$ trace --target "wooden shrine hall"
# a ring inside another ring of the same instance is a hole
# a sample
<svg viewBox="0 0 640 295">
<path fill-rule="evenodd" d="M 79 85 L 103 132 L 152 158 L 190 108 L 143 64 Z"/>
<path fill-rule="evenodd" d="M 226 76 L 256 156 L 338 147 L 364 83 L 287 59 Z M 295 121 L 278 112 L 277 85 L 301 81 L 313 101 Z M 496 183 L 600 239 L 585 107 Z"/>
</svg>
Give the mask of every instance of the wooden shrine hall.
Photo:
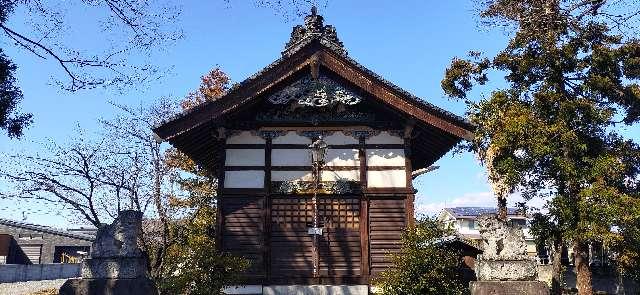
<svg viewBox="0 0 640 295">
<path fill-rule="evenodd" d="M 370 279 L 391 265 L 387 254 L 398 249 L 402 230 L 414 221 L 414 190 L 411 177 L 425 170 L 462 140 L 470 136 L 472 127 L 467 121 L 418 98 L 378 76 L 349 57 L 333 26 L 323 24 L 323 18 L 313 9 L 303 25 L 295 26 L 281 58 L 231 89 L 225 96 L 178 115 L 154 129 L 157 134 L 219 177 L 217 245 L 219 249 L 249 259 L 252 265 L 245 275 L 245 285 L 225 290 L 230 294 L 295 294 L 297 287 L 308 295 L 313 286 L 324 285 L 324 294 L 368 294 Z"/>
</svg>

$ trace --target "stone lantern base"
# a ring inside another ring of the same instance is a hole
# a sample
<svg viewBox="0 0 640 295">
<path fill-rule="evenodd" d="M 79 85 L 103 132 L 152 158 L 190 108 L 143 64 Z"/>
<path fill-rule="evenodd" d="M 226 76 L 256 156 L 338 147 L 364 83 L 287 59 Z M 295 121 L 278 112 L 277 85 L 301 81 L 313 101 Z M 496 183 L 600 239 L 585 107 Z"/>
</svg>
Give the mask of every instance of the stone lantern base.
<svg viewBox="0 0 640 295">
<path fill-rule="evenodd" d="M 544 283 L 539 281 L 475 281 L 470 283 L 471 295 L 548 295 L 550 294 L 548 286 Z"/>
</svg>

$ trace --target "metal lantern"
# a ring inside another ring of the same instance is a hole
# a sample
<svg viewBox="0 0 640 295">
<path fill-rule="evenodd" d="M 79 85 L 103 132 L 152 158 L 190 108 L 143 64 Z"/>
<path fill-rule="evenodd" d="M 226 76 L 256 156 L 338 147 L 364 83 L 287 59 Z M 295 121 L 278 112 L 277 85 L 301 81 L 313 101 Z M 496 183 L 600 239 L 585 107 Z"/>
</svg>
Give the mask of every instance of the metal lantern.
<svg viewBox="0 0 640 295">
<path fill-rule="evenodd" d="M 321 165 L 324 163 L 326 155 L 326 151 L 328 146 L 326 142 L 324 141 L 323 140 L 321 136 L 309 146 L 311 150 L 311 159 L 313 164 L 317 166 Z"/>
</svg>

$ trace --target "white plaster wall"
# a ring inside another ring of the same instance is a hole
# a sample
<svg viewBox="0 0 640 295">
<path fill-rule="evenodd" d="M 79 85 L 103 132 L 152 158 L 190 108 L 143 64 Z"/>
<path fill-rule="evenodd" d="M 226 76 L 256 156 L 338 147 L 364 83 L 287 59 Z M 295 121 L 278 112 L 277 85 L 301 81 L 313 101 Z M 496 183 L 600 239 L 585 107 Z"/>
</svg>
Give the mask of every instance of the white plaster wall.
<svg viewBox="0 0 640 295">
<path fill-rule="evenodd" d="M 359 140 L 351 136 L 344 135 L 344 133 L 340 131 L 337 131 L 330 135 L 325 137 L 323 140 L 328 144 L 331 145 L 336 145 L 355 144 L 359 144 Z"/>
<path fill-rule="evenodd" d="M 227 144 L 265 144 L 265 140 L 257 135 L 253 135 L 251 131 L 242 131 L 241 133 L 230 136 L 227 139 Z"/>
<path fill-rule="evenodd" d="M 369 149 L 366 151 L 367 155 L 367 166 L 405 166 L 405 157 L 403 149 Z"/>
<path fill-rule="evenodd" d="M 311 166 L 310 153 L 308 149 L 273 149 L 271 157 L 272 157 L 272 166 Z"/>
<path fill-rule="evenodd" d="M 271 177 L 272 181 L 291 181 L 296 180 L 307 181 L 311 181 L 313 180 L 312 173 L 311 171 L 272 171 L 271 173 Z"/>
<path fill-rule="evenodd" d="M 264 149 L 226 149 L 226 155 L 225 166 L 265 166 L 265 153 Z"/>
<path fill-rule="evenodd" d="M 375 188 L 402 188 L 406 187 L 406 174 L 405 170 L 384 170 L 382 171 L 367 171 L 367 179 L 368 187 Z"/>
<path fill-rule="evenodd" d="M 293 131 L 288 131 L 285 135 L 276 137 L 272 141 L 273 144 L 305 144 L 309 145 L 312 143 L 311 139 L 303 136 L 298 135 L 297 132 Z"/>
<path fill-rule="evenodd" d="M 264 188 L 264 171 L 260 170 L 250 170 L 246 171 L 225 171 L 224 188 Z"/>
<path fill-rule="evenodd" d="M 355 181 L 359 181 L 360 179 L 360 174 L 359 170 L 355 170 L 335 171 L 331 171 L 328 169 L 326 169 L 322 171 L 322 181 L 335 181 L 340 180 Z"/>
<path fill-rule="evenodd" d="M 383 131 L 378 134 L 378 135 L 370 137 L 366 140 L 366 144 L 404 144 L 404 140 L 402 137 L 394 135 L 390 135 L 388 131 Z"/>
<path fill-rule="evenodd" d="M 356 149 L 332 149 L 329 147 L 326 154 L 326 166 L 360 166 L 359 155 L 359 151 Z"/>
</svg>

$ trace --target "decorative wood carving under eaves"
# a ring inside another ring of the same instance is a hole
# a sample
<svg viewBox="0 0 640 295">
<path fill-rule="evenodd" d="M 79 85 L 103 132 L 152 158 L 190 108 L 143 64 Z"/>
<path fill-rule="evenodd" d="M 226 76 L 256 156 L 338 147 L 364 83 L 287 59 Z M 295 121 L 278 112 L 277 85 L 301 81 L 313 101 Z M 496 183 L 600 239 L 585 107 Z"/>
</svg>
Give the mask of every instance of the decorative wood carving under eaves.
<svg viewBox="0 0 640 295">
<path fill-rule="evenodd" d="M 315 184 L 310 181 L 304 181 L 295 180 L 291 181 L 282 181 L 272 182 L 272 186 L 271 189 L 273 193 L 286 194 L 310 194 L 314 192 Z M 349 194 L 358 192 L 360 188 L 359 182 L 344 180 L 339 180 L 335 181 L 325 181 L 318 183 L 317 193 L 322 194 Z"/>
<path fill-rule="evenodd" d="M 317 80 L 307 76 L 295 82 L 281 90 L 271 95 L 266 99 L 271 103 L 277 105 L 285 105 L 294 102 L 302 106 L 315 107 L 325 107 L 339 104 L 350 105 L 355 105 L 362 101 L 362 97 L 356 94 L 342 85 L 324 76 L 320 76 Z"/>
</svg>

